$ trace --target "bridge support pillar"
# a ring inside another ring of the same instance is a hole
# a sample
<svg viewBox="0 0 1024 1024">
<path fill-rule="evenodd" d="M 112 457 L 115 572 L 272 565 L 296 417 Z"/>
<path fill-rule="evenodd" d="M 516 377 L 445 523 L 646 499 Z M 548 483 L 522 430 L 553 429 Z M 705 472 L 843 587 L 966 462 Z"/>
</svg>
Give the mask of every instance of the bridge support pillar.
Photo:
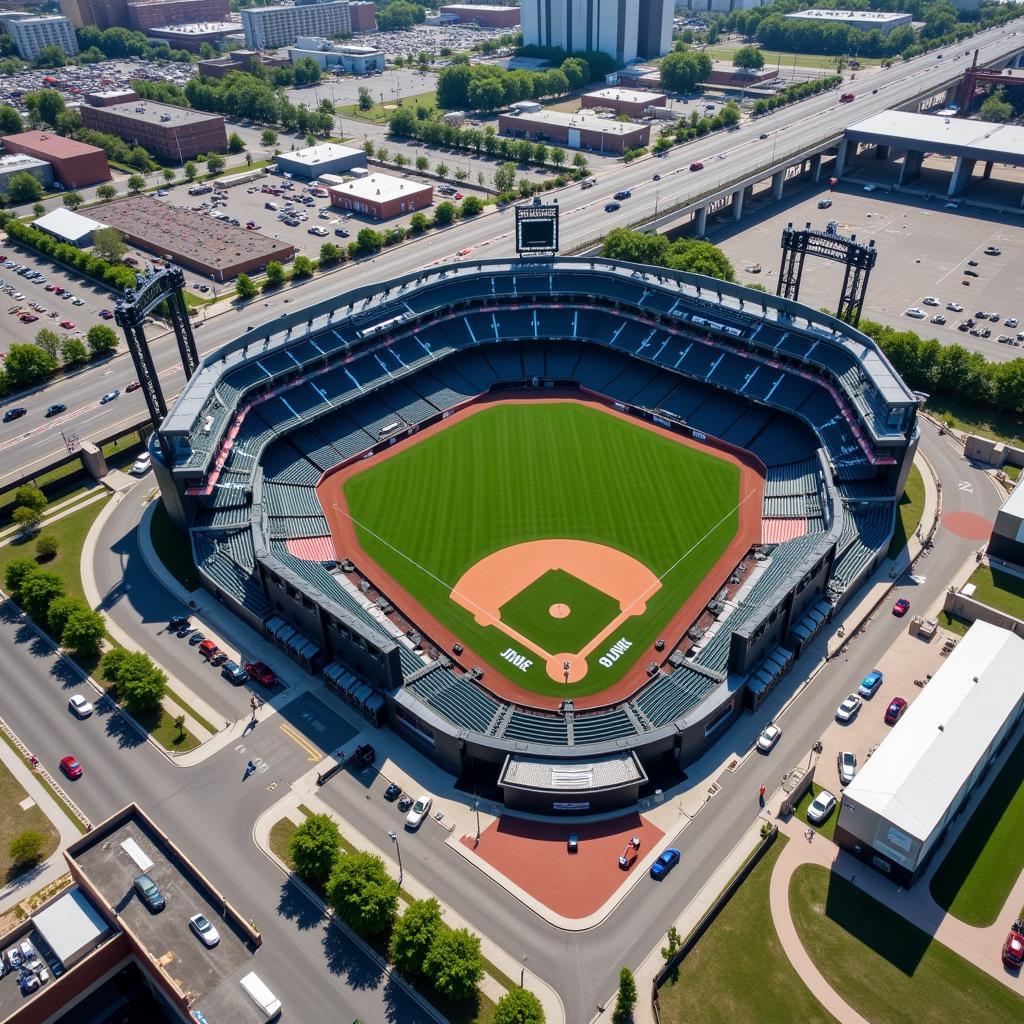
<svg viewBox="0 0 1024 1024">
<path fill-rule="evenodd" d="M 822 154 L 818 153 L 813 155 L 810 159 L 810 174 L 814 183 L 820 182 L 822 169 Z"/>
<path fill-rule="evenodd" d="M 783 194 L 785 179 L 785 170 L 781 170 L 772 175 L 772 197 L 774 201 L 781 201 Z"/>
<path fill-rule="evenodd" d="M 835 167 L 835 177 L 841 178 L 845 171 L 847 163 L 849 144 L 845 138 L 838 143 Z"/>
<path fill-rule="evenodd" d="M 993 167 L 993 161 L 986 161 L 984 166 L 983 173 L 983 179 L 987 180 L 991 178 Z"/>
<path fill-rule="evenodd" d="M 1021 201 L 1019 205 L 1021 209 L 1024 209 L 1024 194 L 1022 194 Z"/>
<path fill-rule="evenodd" d="M 745 193 L 745 188 L 740 188 L 732 194 L 732 215 L 734 221 L 739 221 L 743 216 Z"/>
<path fill-rule="evenodd" d="M 875 147 L 875 159 L 880 160 L 886 160 L 890 159 L 891 151 L 891 146 L 880 144 Z"/>
<path fill-rule="evenodd" d="M 924 156 L 923 152 L 915 151 L 908 149 L 905 155 L 904 160 L 899 173 L 898 182 L 901 186 L 920 176 L 921 168 Z"/>
<path fill-rule="evenodd" d="M 694 210 L 694 216 L 695 232 L 697 236 L 702 236 L 706 235 L 707 221 L 707 215 L 708 211 L 706 206 Z"/>
<path fill-rule="evenodd" d="M 950 198 L 963 192 L 970 182 L 976 161 L 958 155 L 951 177 L 947 194 Z"/>
</svg>

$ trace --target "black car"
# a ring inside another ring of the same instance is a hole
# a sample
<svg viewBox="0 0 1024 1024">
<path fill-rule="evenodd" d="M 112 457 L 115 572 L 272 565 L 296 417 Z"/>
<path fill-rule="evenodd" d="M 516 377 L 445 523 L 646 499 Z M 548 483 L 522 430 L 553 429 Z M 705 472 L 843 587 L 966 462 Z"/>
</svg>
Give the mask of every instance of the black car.
<svg viewBox="0 0 1024 1024">
<path fill-rule="evenodd" d="M 761 133 L 759 137 L 760 140 L 764 140 L 768 138 L 768 133 L 764 132 L 766 133 Z"/>
<path fill-rule="evenodd" d="M 621 204 L 617 202 L 608 202 L 604 208 L 605 212 L 613 212 L 618 210 L 621 208 Z"/>
<path fill-rule="evenodd" d="M 396 801 L 400 796 L 402 791 L 400 786 L 395 783 L 389 784 L 384 793 L 384 798 L 390 802 Z"/>
<path fill-rule="evenodd" d="M 620 190 L 614 194 L 613 198 L 616 200 L 623 200 L 631 198 L 631 190 Z"/>
<path fill-rule="evenodd" d="M 968 266 L 975 267 L 979 265 L 977 260 L 973 259 L 969 259 L 966 261 Z"/>
<path fill-rule="evenodd" d="M 193 646 L 198 645 L 206 639 L 205 635 L 197 630 L 189 636 L 189 644 Z"/>
<path fill-rule="evenodd" d="M 140 898 L 153 913 L 163 910 L 166 904 L 165 898 L 156 883 L 146 873 L 136 877 L 133 881 L 133 887 Z"/>
<path fill-rule="evenodd" d="M 413 806 L 413 800 L 410 796 L 406 795 L 401 797 L 398 803 L 398 808 L 400 812 L 405 813 Z"/>
<path fill-rule="evenodd" d="M 46 408 L 45 417 L 49 418 L 66 411 L 67 407 L 65 403 L 56 403 Z"/>
<path fill-rule="evenodd" d="M 187 619 L 177 630 L 177 635 L 179 638 L 183 638 L 189 635 L 195 628 Z"/>
<path fill-rule="evenodd" d="M 27 409 L 23 407 L 12 407 L 5 411 L 3 418 L 3 422 L 8 422 L 22 417 L 27 414 Z"/>
<path fill-rule="evenodd" d="M 346 229 L 342 228 L 335 228 L 334 234 L 338 237 L 345 238 L 349 237 L 349 233 Z"/>
<path fill-rule="evenodd" d="M 964 275 L 970 277 L 977 278 L 980 276 L 978 272 L 970 269 L 968 269 L 963 271 Z"/>
<path fill-rule="evenodd" d="M 176 615 L 169 620 L 168 629 L 171 631 L 176 631 L 189 623 L 189 617 L 186 615 Z"/>
<path fill-rule="evenodd" d="M 352 757 L 352 763 L 357 767 L 362 768 L 374 763 L 376 755 L 375 750 L 371 745 L 367 744 L 363 744 L 357 747 Z"/>
<path fill-rule="evenodd" d="M 222 651 L 218 651 L 210 657 L 209 662 L 212 666 L 219 666 L 228 661 L 228 655 Z"/>
<path fill-rule="evenodd" d="M 240 685 L 244 683 L 248 680 L 248 675 L 244 669 L 236 663 L 230 660 L 226 660 L 221 669 L 221 675 L 234 685 Z"/>
<path fill-rule="evenodd" d="M 970 330 L 970 325 L 965 322 L 961 322 L 957 328 L 959 331 L 966 332 Z"/>
</svg>

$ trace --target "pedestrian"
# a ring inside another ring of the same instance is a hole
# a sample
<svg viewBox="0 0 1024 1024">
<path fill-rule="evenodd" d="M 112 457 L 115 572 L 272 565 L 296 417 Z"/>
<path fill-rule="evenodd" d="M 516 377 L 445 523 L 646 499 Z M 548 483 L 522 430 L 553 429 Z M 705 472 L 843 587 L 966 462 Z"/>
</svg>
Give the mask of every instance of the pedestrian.
<svg viewBox="0 0 1024 1024">
<path fill-rule="evenodd" d="M 763 808 L 765 801 L 766 787 L 762 783 L 759 788 L 759 803 Z"/>
</svg>

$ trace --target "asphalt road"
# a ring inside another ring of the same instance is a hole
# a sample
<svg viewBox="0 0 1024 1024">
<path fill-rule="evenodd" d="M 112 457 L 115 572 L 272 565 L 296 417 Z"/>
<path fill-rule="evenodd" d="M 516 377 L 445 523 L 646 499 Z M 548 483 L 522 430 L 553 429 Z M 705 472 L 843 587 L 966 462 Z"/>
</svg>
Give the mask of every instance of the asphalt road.
<svg viewBox="0 0 1024 1024">
<path fill-rule="evenodd" d="M 85 776 L 72 790 L 87 813 L 98 818 L 132 798 L 140 802 L 261 925 L 273 958 L 296 966 L 271 974 L 272 985 L 301 1020 L 336 1019 L 338 991 L 369 1020 L 387 1019 L 382 1003 L 398 995 L 361 987 L 370 967 L 338 937 L 326 941 L 322 922 L 251 844 L 253 819 L 277 797 L 265 788 L 275 781 L 285 786 L 309 767 L 304 754 L 277 728 L 283 718 L 300 725 L 299 698 L 283 708 L 281 716 L 261 724 L 244 751 L 226 749 L 195 770 L 176 769 L 106 712 L 80 724 L 66 712 L 66 694 L 84 690 L 33 640 L 27 628 L 0 618 L 0 641 L 10 652 L 9 678 L 14 695 L 3 714 L 27 744 L 52 770 L 63 753 L 74 753 L 85 766 Z M 784 735 L 770 757 L 751 756 L 733 773 L 725 772 L 711 804 L 672 842 L 683 851 L 683 867 L 660 886 L 642 878 L 606 922 L 583 933 L 565 933 L 543 922 L 503 889 L 444 846 L 441 829 L 431 820 L 417 835 L 402 838 L 403 866 L 468 920 L 559 991 L 569 1022 L 585 1022 L 614 990 L 620 965 L 637 966 L 745 831 L 757 812 L 757 789 L 762 782 L 771 790 L 822 733 L 840 701 L 905 627 L 905 622 L 889 615 L 889 600 L 844 654 L 827 665 L 780 719 Z M 992 520 L 1001 500 L 991 482 L 928 423 L 922 422 L 922 449 L 943 481 L 944 512 L 972 511 Z M 806 680 L 820 658 L 823 640 L 800 661 L 757 715 L 743 717 L 688 774 L 702 792 L 719 765 L 748 750 L 763 725 Z M 391 856 L 387 832 L 396 826 L 396 808 L 382 799 L 372 774 L 340 773 L 321 792 L 358 829 Z M 939 527 L 934 548 L 918 562 L 914 579 L 903 577 L 894 596 L 908 596 L 915 610 L 926 608 L 943 593 L 949 578 L 978 545 Z M 130 546 L 98 551 L 98 579 L 124 574 L 124 595 L 142 594 L 150 577 Z M 112 528 L 121 535 L 130 530 L 142 507 L 130 494 Z M 134 600 L 112 602 L 111 611 L 121 623 L 148 612 Z M 253 752 L 267 761 L 268 771 L 242 784 L 241 767 Z M 330 1018 L 312 1017 L 313 1008 L 335 1010 Z M 136 627 L 146 636 L 157 627 L 150 620 Z M 160 610 L 172 603 L 154 596 Z M 370 1013 L 363 1001 L 378 1000 Z"/>
<path fill-rule="evenodd" d="M 963 47 L 958 64 L 951 49 L 941 61 L 932 54 L 870 74 L 853 104 L 839 104 L 837 92 L 823 94 L 744 125 L 736 132 L 719 134 L 670 150 L 663 159 L 595 172 L 597 187 L 583 192 L 576 185 L 558 193 L 561 209 L 561 248 L 565 250 L 602 237 L 609 229 L 630 224 L 713 186 L 752 172 L 789 152 L 798 152 L 824 137 L 836 134 L 849 122 L 897 105 L 928 88 L 941 86 L 968 61 L 963 51 L 978 48 L 984 62 L 1024 49 L 1024 37 L 1016 22 L 978 35 Z M 26 396 L 6 401 L 29 409 L 25 418 L 0 427 L 0 485 L 55 458 L 66 451 L 58 428 L 72 424 L 80 439 L 96 437 L 145 418 L 145 406 L 140 391 L 101 408 L 99 396 L 114 387 L 122 388 L 136 376 L 126 351 L 113 360 Z M 513 213 L 492 212 L 388 251 L 375 258 L 317 277 L 303 285 L 210 318 L 196 328 L 200 353 L 207 353 L 245 328 L 276 315 L 284 304 L 309 304 L 340 291 L 458 258 L 455 253 L 467 248 L 480 257 L 508 256 L 514 253 Z M 173 338 L 152 337 L 155 361 L 167 396 L 175 395 L 183 382 Z M 634 193 L 615 214 L 603 210 L 615 190 L 631 189 Z M 47 406 L 60 400 L 70 410 L 60 418 L 48 422 L 41 416 Z M 687 168 L 695 159 L 704 162 L 705 170 L 692 174 Z M 662 176 L 658 183 L 651 180 L 655 170 Z"/>
</svg>

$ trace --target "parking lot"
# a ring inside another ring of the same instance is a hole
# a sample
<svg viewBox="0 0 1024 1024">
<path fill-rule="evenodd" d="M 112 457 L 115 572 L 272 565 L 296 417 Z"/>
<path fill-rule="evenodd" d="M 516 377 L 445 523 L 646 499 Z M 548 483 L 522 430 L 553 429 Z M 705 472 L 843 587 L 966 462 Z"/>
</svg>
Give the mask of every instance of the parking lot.
<svg viewBox="0 0 1024 1024">
<path fill-rule="evenodd" d="M 709 238 L 729 255 L 742 284 L 758 283 L 775 293 L 782 231 L 788 222 L 822 229 L 835 220 L 838 232 L 876 243 L 878 258 L 868 286 L 863 317 L 982 353 L 991 360 L 1002 361 L 1022 355 L 1019 325 L 1006 324 L 1008 318 L 1024 323 L 1024 277 L 1018 272 L 1024 251 L 1024 218 L 963 206 L 948 210 L 946 198 L 936 192 L 931 199 L 870 185 L 871 192 L 855 181 L 845 182 L 832 193 L 826 183 L 791 185 L 784 202 L 775 203 L 762 197 L 751 205 L 751 215 L 734 225 L 729 209 L 708 229 Z M 810 258 L 805 265 L 799 300 L 815 308 L 835 309 L 842 281 L 842 266 Z M 996 321 L 979 322 L 978 311 L 999 314 Z M 970 329 L 989 329 L 990 337 L 971 336 Z M 906 316 L 908 309 L 921 309 L 925 317 Z M 966 330 L 958 329 L 967 318 L 977 323 Z M 929 322 L 936 315 L 946 317 L 946 324 Z M 745 269 L 756 265 L 762 269 L 756 275 Z M 826 209 L 817 207 L 822 200 L 832 201 Z M 926 296 L 936 300 L 937 306 L 924 303 Z M 985 254 L 991 246 L 999 251 L 998 255 Z M 1000 335 L 1011 340 L 1000 344 Z"/>
</svg>

